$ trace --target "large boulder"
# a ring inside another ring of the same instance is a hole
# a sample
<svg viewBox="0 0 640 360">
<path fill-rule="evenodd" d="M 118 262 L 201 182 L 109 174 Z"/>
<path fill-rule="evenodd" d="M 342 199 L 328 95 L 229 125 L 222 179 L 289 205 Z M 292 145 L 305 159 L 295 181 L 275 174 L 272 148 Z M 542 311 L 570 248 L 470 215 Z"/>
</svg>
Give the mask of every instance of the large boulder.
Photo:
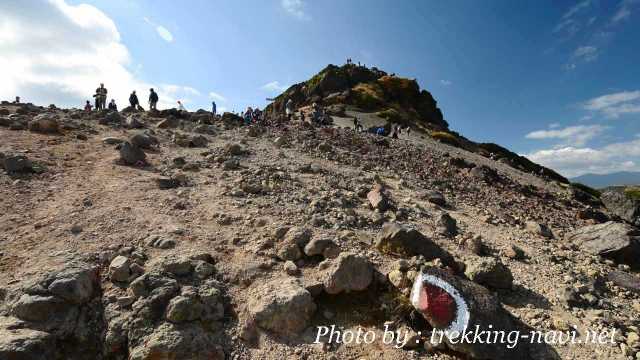
<svg viewBox="0 0 640 360">
<path fill-rule="evenodd" d="M 439 258 L 448 264 L 452 262 L 452 257 L 450 255 L 431 240 L 414 228 L 393 222 L 384 224 L 376 240 L 375 245 L 378 250 L 383 253 L 392 253 L 407 256 L 413 256 L 420 255 L 424 256 L 427 261 Z"/>
<path fill-rule="evenodd" d="M 626 272 L 614 270 L 609 273 L 606 279 L 616 285 L 632 292 L 640 294 L 640 277 Z"/>
<path fill-rule="evenodd" d="M 600 199 L 608 210 L 612 213 L 618 216 L 624 220 L 636 226 L 640 226 L 640 199 L 634 197 L 632 192 L 626 191 L 626 188 L 616 187 L 615 188 L 611 188 L 601 194 Z"/>
<path fill-rule="evenodd" d="M 29 123 L 28 126 L 29 130 L 33 132 L 48 133 L 58 133 L 60 129 L 56 114 L 47 113 L 36 115 Z"/>
<path fill-rule="evenodd" d="M 252 292 L 248 305 L 248 310 L 251 318 L 255 320 L 256 324 L 263 329 L 287 336 L 296 335 L 307 327 L 311 318 L 316 310 L 316 305 L 311 294 L 304 287 L 299 281 L 293 278 L 288 278 L 284 279 L 276 279 L 261 285 Z"/>
<path fill-rule="evenodd" d="M 640 231 L 632 226 L 627 224 L 609 221 L 605 223 L 582 227 L 569 234 L 567 240 L 577 245 L 580 250 L 595 255 L 599 255 L 603 257 L 610 258 L 620 263 L 626 263 L 635 267 L 640 267 Z"/>
<path fill-rule="evenodd" d="M 167 322 L 160 325 L 149 335 L 143 338 L 138 345 L 131 350 L 128 359 L 132 360 L 181 359 L 206 360 L 224 360 L 226 355 L 219 344 L 219 335 L 207 331 L 206 324 L 191 324 L 188 326 Z"/>
<path fill-rule="evenodd" d="M 129 142 L 123 142 L 119 150 L 120 154 L 120 158 L 123 163 L 127 165 L 135 165 L 139 163 L 146 163 L 146 155 L 142 149 L 134 145 Z"/>
<path fill-rule="evenodd" d="M 119 125 L 123 122 L 123 118 L 121 114 L 119 112 L 115 111 L 109 111 L 106 115 L 100 118 L 99 117 L 98 123 L 102 125 L 108 125 L 110 124 Z"/>
<path fill-rule="evenodd" d="M 361 291 L 366 289 L 372 282 L 374 273 L 373 267 L 367 258 L 361 255 L 350 253 L 342 253 L 336 259 L 332 260 L 329 266 L 325 271 L 323 281 L 325 291 L 329 294 L 337 294 L 343 292 Z"/>
<path fill-rule="evenodd" d="M 465 263 L 466 264 L 465 275 L 471 280 L 479 284 L 484 285 L 490 288 L 499 289 L 511 289 L 513 281 L 513 276 L 509 268 L 497 259 L 488 257 L 478 257 Z"/>
<path fill-rule="evenodd" d="M 159 139 L 154 136 L 146 132 L 140 132 L 131 136 L 129 142 L 133 145 L 139 148 L 144 149 L 150 149 L 154 147 L 159 145 Z"/>
<path fill-rule="evenodd" d="M 6 172 L 10 174 L 17 173 L 27 173 L 33 171 L 32 163 L 26 156 L 22 155 L 14 155 L 12 156 L 6 156 L 1 159 L 2 161 L 1 163 Z"/>
</svg>

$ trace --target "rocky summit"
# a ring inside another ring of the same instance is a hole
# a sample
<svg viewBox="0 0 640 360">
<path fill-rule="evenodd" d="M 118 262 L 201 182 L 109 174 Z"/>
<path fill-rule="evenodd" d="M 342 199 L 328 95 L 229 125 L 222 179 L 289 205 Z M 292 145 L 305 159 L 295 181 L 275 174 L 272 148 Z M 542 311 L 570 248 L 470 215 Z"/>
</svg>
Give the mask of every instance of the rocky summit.
<svg viewBox="0 0 640 360">
<path fill-rule="evenodd" d="M 640 242 L 638 193 L 613 189 L 605 194 L 567 181 L 561 176 L 495 144 L 477 144 L 451 131 L 433 97 L 413 80 L 350 64 L 328 67 L 311 79 L 289 88 L 266 109 L 262 120 L 248 124 L 231 112 L 217 117 L 205 111 L 86 111 L 3 102 L 0 111 L 0 359 L 137 359 L 595 359 L 640 359 Z M 583 342 L 571 344 L 526 341 L 460 342 L 460 337 L 431 337 L 435 332 L 474 329 L 492 334 L 565 334 Z M 372 342 L 350 341 L 347 334 L 367 333 Z M 596 343 L 585 340 L 596 332 L 606 342 Z M 399 126 L 412 130 L 389 136 Z M 321 122 L 312 120 L 316 111 L 323 111 Z M 284 114 L 287 105 L 294 110 L 289 118 Z M 363 129 L 354 130 L 354 117 Z M 396 342 L 385 342 L 391 332 Z"/>
</svg>

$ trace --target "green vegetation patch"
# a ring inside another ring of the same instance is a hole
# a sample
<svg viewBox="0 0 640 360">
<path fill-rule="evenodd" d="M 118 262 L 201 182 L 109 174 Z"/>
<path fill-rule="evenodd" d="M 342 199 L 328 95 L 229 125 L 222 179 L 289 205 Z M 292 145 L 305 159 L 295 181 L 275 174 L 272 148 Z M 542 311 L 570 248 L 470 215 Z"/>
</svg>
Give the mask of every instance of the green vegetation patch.
<svg viewBox="0 0 640 360">
<path fill-rule="evenodd" d="M 372 110 L 380 107 L 384 102 L 384 94 L 381 88 L 376 84 L 366 83 L 362 83 L 355 86 L 352 93 L 353 95 L 355 105 L 365 110 Z"/>
<path fill-rule="evenodd" d="M 640 200 L 640 188 L 638 187 L 626 187 L 624 191 L 626 197 L 633 200 Z"/>
<path fill-rule="evenodd" d="M 450 144 L 448 145 L 458 146 L 459 144 L 458 138 L 454 135 L 448 132 L 444 131 L 432 131 L 431 133 L 430 131 L 430 136 L 434 139 L 443 143 Z"/>
</svg>

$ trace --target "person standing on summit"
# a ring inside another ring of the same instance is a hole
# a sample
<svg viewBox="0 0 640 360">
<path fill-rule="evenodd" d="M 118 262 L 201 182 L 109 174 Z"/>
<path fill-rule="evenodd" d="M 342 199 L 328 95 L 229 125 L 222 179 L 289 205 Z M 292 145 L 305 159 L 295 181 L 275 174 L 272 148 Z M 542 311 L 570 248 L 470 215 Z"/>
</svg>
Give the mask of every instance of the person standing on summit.
<svg viewBox="0 0 640 360">
<path fill-rule="evenodd" d="M 137 96 L 135 89 L 131 94 L 129 98 L 130 105 L 133 110 L 137 110 L 142 109 L 139 104 L 139 100 Z"/>
<path fill-rule="evenodd" d="M 213 116 L 216 116 L 217 112 L 217 107 L 215 101 L 212 101 L 212 112 Z"/>
<path fill-rule="evenodd" d="M 96 90 L 96 92 L 94 96 L 96 97 L 95 104 L 96 102 L 96 109 L 99 110 L 103 110 L 106 108 L 106 104 L 107 94 L 108 92 L 103 83 L 101 83 L 99 87 Z"/>
<path fill-rule="evenodd" d="M 157 110 L 157 103 L 159 100 L 158 94 L 155 92 L 153 88 L 151 88 L 150 91 L 149 98 L 150 110 Z"/>
</svg>

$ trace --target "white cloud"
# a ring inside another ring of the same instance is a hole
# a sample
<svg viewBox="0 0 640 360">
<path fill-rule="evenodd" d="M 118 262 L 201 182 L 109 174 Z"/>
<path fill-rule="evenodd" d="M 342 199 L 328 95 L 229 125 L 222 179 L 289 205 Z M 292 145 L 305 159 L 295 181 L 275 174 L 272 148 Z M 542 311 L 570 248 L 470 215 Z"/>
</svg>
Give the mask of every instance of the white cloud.
<svg viewBox="0 0 640 360">
<path fill-rule="evenodd" d="M 583 107 L 587 110 L 600 112 L 605 116 L 611 118 L 618 118 L 620 115 L 634 113 L 640 113 L 640 90 L 634 91 L 626 91 L 604 95 L 590 100 L 585 103 Z"/>
<path fill-rule="evenodd" d="M 173 42 L 174 38 L 171 32 L 165 27 L 161 25 L 159 25 L 155 23 L 146 17 L 142 19 L 148 24 L 154 27 L 159 36 L 164 40 L 169 43 Z"/>
<path fill-rule="evenodd" d="M 600 148 L 580 147 L 574 147 L 570 146 L 561 148 L 540 150 L 529 154 L 525 154 L 526 157 L 535 162 L 554 169 L 567 177 L 573 177 L 588 173 L 593 173 L 604 174 L 619 171 L 640 171 L 640 138 L 625 142 L 613 143 Z"/>
<path fill-rule="evenodd" d="M 182 99 L 186 104 L 199 95 L 197 90 L 187 86 L 167 84 L 150 84 L 137 78 L 129 68 L 139 68 L 139 64 L 132 64 L 128 49 L 122 44 L 120 34 L 114 22 L 103 12 L 91 5 L 69 5 L 64 0 L 30 1 L 0 1 L 0 74 L 3 84 L 0 88 L 0 99 L 11 99 L 19 95 L 23 100 L 45 105 L 52 103 L 65 107 L 72 106 L 81 107 L 85 100 L 91 100 L 95 90 L 103 81 L 109 92 L 109 98 L 114 98 L 121 107 L 128 105 L 128 97 L 132 90 L 136 90 L 143 103 L 149 88 L 156 88 L 160 97 L 159 107 L 174 107 L 176 99 Z"/>
<path fill-rule="evenodd" d="M 311 20 L 310 16 L 304 11 L 305 4 L 303 0 L 281 0 L 281 6 L 287 13 L 300 20 Z"/>
<path fill-rule="evenodd" d="M 441 81 L 440 79 L 440 83 L 444 86 L 447 86 L 452 85 L 452 81 L 443 79 Z"/>
<path fill-rule="evenodd" d="M 528 133 L 525 137 L 529 139 L 541 140 L 554 139 L 562 140 L 565 145 L 582 146 L 605 131 L 609 127 L 598 125 L 579 125 L 575 126 L 571 126 L 560 129 L 551 125 L 551 130 L 539 130 Z"/>
<path fill-rule="evenodd" d="M 288 89 L 288 86 L 282 85 L 277 81 L 272 81 L 262 86 L 261 89 L 266 91 L 275 93 L 276 92 L 282 92 Z"/>
<path fill-rule="evenodd" d="M 217 93 L 212 91 L 213 92 L 209 92 L 209 97 L 215 101 L 221 102 L 225 102 L 228 100 L 222 95 Z"/>
<path fill-rule="evenodd" d="M 172 33 L 164 27 L 162 26 L 158 26 L 157 25 L 156 30 L 161 38 L 168 42 L 173 42 L 173 38 L 174 40 Z"/>
</svg>

